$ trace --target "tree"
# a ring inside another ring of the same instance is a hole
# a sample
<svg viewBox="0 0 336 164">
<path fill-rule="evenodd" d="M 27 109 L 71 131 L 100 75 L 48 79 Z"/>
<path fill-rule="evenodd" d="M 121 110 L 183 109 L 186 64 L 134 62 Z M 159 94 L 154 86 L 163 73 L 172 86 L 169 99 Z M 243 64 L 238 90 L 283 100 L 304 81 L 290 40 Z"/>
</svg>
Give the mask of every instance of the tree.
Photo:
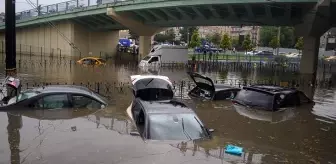
<svg viewBox="0 0 336 164">
<path fill-rule="evenodd" d="M 273 36 L 272 40 L 270 41 L 269 46 L 273 48 L 273 52 L 276 48 L 280 47 L 280 43 L 278 38 L 276 37 L 278 36 Z"/>
<path fill-rule="evenodd" d="M 179 32 L 181 35 L 181 39 L 179 40 L 186 42 L 188 41 L 188 37 L 187 39 L 188 34 L 187 32 L 189 28 L 189 42 L 191 39 L 191 35 L 195 32 L 193 31 L 198 31 L 198 27 L 192 27 L 186 28 L 188 27 L 184 27 L 180 29 Z"/>
<path fill-rule="evenodd" d="M 221 40 L 221 36 L 220 33 L 216 32 L 212 35 L 211 36 L 211 40 L 210 40 L 213 44 L 218 45 L 219 45 Z"/>
<path fill-rule="evenodd" d="M 251 51 L 253 47 L 252 45 L 252 41 L 251 40 L 250 35 L 246 35 L 243 42 L 243 45 L 242 45 L 245 51 L 248 52 L 246 51 Z"/>
<path fill-rule="evenodd" d="M 239 39 L 236 37 L 232 37 L 231 40 L 233 48 L 234 47 L 238 46 L 239 42 Z"/>
<path fill-rule="evenodd" d="M 129 36 L 130 34 L 129 39 L 133 39 L 138 40 L 139 36 L 135 33 L 130 30 L 129 31 Z"/>
<path fill-rule="evenodd" d="M 299 52 L 300 55 L 303 48 L 304 44 L 303 37 L 299 37 L 297 40 L 296 45 L 295 43 L 295 47 Z"/>
<path fill-rule="evenodd" d="M 229 47 L 230 49 L 232 45 L 231 41 L 231 38 L 229 37 L 227 33 L 225 33 L 222 37 L 220 44 L 220 47 L 224 49 L 225 50 L 229 49 Z"/>
<path fill-rule="evenodd" d="M 171 43 L 172 42 L 175 40 L 175 35 L 176 37 L 175 32 L 173 28 L 172 28 L 168 30 L 167 30 L 165 34 L 166 36 L 167 41 Z"/>
<path fill-rule="evenodd" d="M 271 41 L 273 37 L 278 35 L 278 27 L 269 26 L 265 26 L 260 29 L 260 34 L 259 45 L 262 46 L 266 46 L 264 47 L 270 46 L 269 44 Z M 282 47 L 289 48 L 293 48 L 294 46 L 295 37 L 294 32 L 294 28 L 292 27 L 281 27 L 280 40 L 280 44 Z"/>
<path fill-rule="evenodd" d="M 156 34 L 154 37 L 154 41 L 156 41 L 160 43 L 165 42 L 169 39 L 168 38 L 167 35 L 160 33 Z"/>
<path fill-rule="evenodd" d="M 192 35 L 190 43 L 189 42 L 189 47 L 192 48 L 199 47 L 201 44 L 201 42 L 198 31 L 194 31 Z"/>
</svg>

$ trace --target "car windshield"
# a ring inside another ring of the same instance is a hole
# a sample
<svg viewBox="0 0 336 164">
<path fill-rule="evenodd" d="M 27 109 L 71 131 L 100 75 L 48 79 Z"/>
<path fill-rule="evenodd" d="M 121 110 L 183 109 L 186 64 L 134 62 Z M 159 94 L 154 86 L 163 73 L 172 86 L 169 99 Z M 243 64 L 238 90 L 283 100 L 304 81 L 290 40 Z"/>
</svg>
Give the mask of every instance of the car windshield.
<svg viewBox="0 0 336 164">
<path fill-rule="evenodd" d="M 200 123 L 195 115 L 190 113 L 191 114 L 187 113 L 188 114 L 151 114 L 149 117 L 149 139 L 156 140 L 187 140 L 191 139 L 193 140 L 207 137 L 207 134 Z"/>
<path fill-rule="evenodd" d="M 147 57 L 143 58 L 143 60 L 147 61 L 152 57 L 149 56 L 145 56 Z"/>
<path fill-rule="evenodd" d="M 256 106 L 268 108 L 272 108 L 273 102 L 273 100 L 274 96 L 266 93 L 256 91 L 248 90 L 241 90 L 237 95 L 235 99 L 235 100 L 240 102 L 244 104 L 244 105 L 251 106 Z"/>
<path fill-rule="evenodd" d="M 27 92 L 20 93 L 17 98 L 17 102 L 25 100 L 35 96 L 39 94 L 39 92 L 35 91 L 25 91 Z"/>
</svg>

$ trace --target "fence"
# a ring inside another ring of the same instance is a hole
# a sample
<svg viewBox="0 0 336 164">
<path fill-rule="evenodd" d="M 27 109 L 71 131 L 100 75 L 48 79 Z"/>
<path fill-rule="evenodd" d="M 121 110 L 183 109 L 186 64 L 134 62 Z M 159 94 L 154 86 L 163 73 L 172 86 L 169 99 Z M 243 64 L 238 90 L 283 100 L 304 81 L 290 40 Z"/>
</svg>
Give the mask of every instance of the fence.
<svg viewBox="0 0 336 164">
<path fill-rule="evenodd" d="M 256 84 L 263 85 L 275 85 L 288 87 L 295 88 L 303 88 L 315 86 L 315 87 L 326 88 L 334 87 L 336 83 L 329 78 L 323 79 L 316 79 L 316 81 L 308 81 L 304 79 L 297 78 L 295 79 L 285 81 L 269 79 L 258 80 L 248 79 L 229 79 L 221 80 L 223 79 L 214 80 L 214 84 L 227 84 L 225 85 L 241 88 L 245 86 L 258 85 Z M 67 83 L 55 82 L 51 83 L 47 82 L 22 82 L 22 90 L 25 90 L 37 87 L 52 85 L 77 85 L 86 87 L 108 98 L 112 99 L 117 96 L 114 94 L 131 94 L 130 89 L 131 83 L 129 82 L 124 83 L 120 82 L 106 82 L 100 81 L 102 82 L 95 82 Z M 188 99 L 188 92 L 196 85 L 191 81 L 172 81 L 173 85 L 173 89 L 175 92 L 175 96 L 182 99 Z M 0 82 L 0 86 L 4 86 L 4 84 Z"/>
<path fill-rule="evenodd" d="M 84 56 L 86 56 L 89 54 L 82 54 L 82 52 L 76 49 L 73 49 L 70 51 L 59 48 L 49 48 L 36 46 L 20 44 L 16 44 L 16 48 L 17 58 L 21 59 L 23 55 L 24 56 L 40 56 L 41 58 L 50 57 L 55 57 L 59 58 L 66 57 L 76 57 L 80 58 Z M 92 54 L 95 56 L 103 57 L 107 58 L 114 55 L 110 52 L 100 51 L 99 54 Z M 3 57 L 6 51 L 5 42 L 5 41 L 1 41 L 0 49 L 0 53 L 1 53 Z"/>
</svg>

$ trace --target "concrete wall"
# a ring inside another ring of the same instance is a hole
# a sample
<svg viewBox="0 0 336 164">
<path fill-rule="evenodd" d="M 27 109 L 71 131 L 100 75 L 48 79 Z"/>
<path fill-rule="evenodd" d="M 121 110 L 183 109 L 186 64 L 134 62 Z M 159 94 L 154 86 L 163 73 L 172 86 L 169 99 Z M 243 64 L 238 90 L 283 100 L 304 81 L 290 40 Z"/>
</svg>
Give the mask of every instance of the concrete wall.
<svg viewBox="0 0 336 164">
<path fill-rule="evenodd" d="M 81 25 L 74 23 L 70 21 L 63 21 L 61 22 L 56 22 L 52 23 L 58 28 L 54 28 L 47 24 L 43 24 L 36 26 L 32 27 L 28 27 L 17 29 L 16 39 L 17 45 L 17 50 L 18 54 L 20 53 L 25 54 L 42 55 L 40 54 L 50 56 L 48 55 L 60 56 L 60 54 L 63 56 L 88 56 L 91 51 L 93 56 L 99 56 L 101 53 L 104 57 L 106 52 L 109 56 L 116 53 L 116 47 L 118 43 L 119 35 L 119 31 L 110 31 L 98 32 L 92 31 Z M 0 42 L 5 40 L 4 32 L 0 32 Z M 74 44 L 79 50 L 72 48 L 69 42 Z M 2 48 L 0 44 L 0 53 Z"/>
<path fill-rule="evenodd" d="M 81 52 L 81 56 L 95 56 L 99 57 L 101 53 L 104 58 L 106 53 L 109 57 L 110 56 L 116 53 L 116 47 L 118 43 L 119 39 L 119 31 L 102 31 L 104 32 L 91 31 L 80 25 L 76 24 L 74 24 L 74 44 L 79 48 Z"/>
</svg>

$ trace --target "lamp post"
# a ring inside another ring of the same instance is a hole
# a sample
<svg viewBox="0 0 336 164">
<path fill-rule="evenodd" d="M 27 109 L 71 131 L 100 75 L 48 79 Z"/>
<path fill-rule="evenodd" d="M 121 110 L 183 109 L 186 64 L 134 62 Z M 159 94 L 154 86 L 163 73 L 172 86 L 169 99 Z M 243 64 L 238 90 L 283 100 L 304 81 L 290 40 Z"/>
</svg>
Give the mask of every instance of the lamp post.
<svg viewBox="0 0 336 164">
<path fill-rule="evenodd" d="M 16 39 L 15 20 L 15 0 L 6 0 L 5 3 L 5 32 L 6 56 L 6 75 L 12 76 L 16 76 Z"/>
</svg>

